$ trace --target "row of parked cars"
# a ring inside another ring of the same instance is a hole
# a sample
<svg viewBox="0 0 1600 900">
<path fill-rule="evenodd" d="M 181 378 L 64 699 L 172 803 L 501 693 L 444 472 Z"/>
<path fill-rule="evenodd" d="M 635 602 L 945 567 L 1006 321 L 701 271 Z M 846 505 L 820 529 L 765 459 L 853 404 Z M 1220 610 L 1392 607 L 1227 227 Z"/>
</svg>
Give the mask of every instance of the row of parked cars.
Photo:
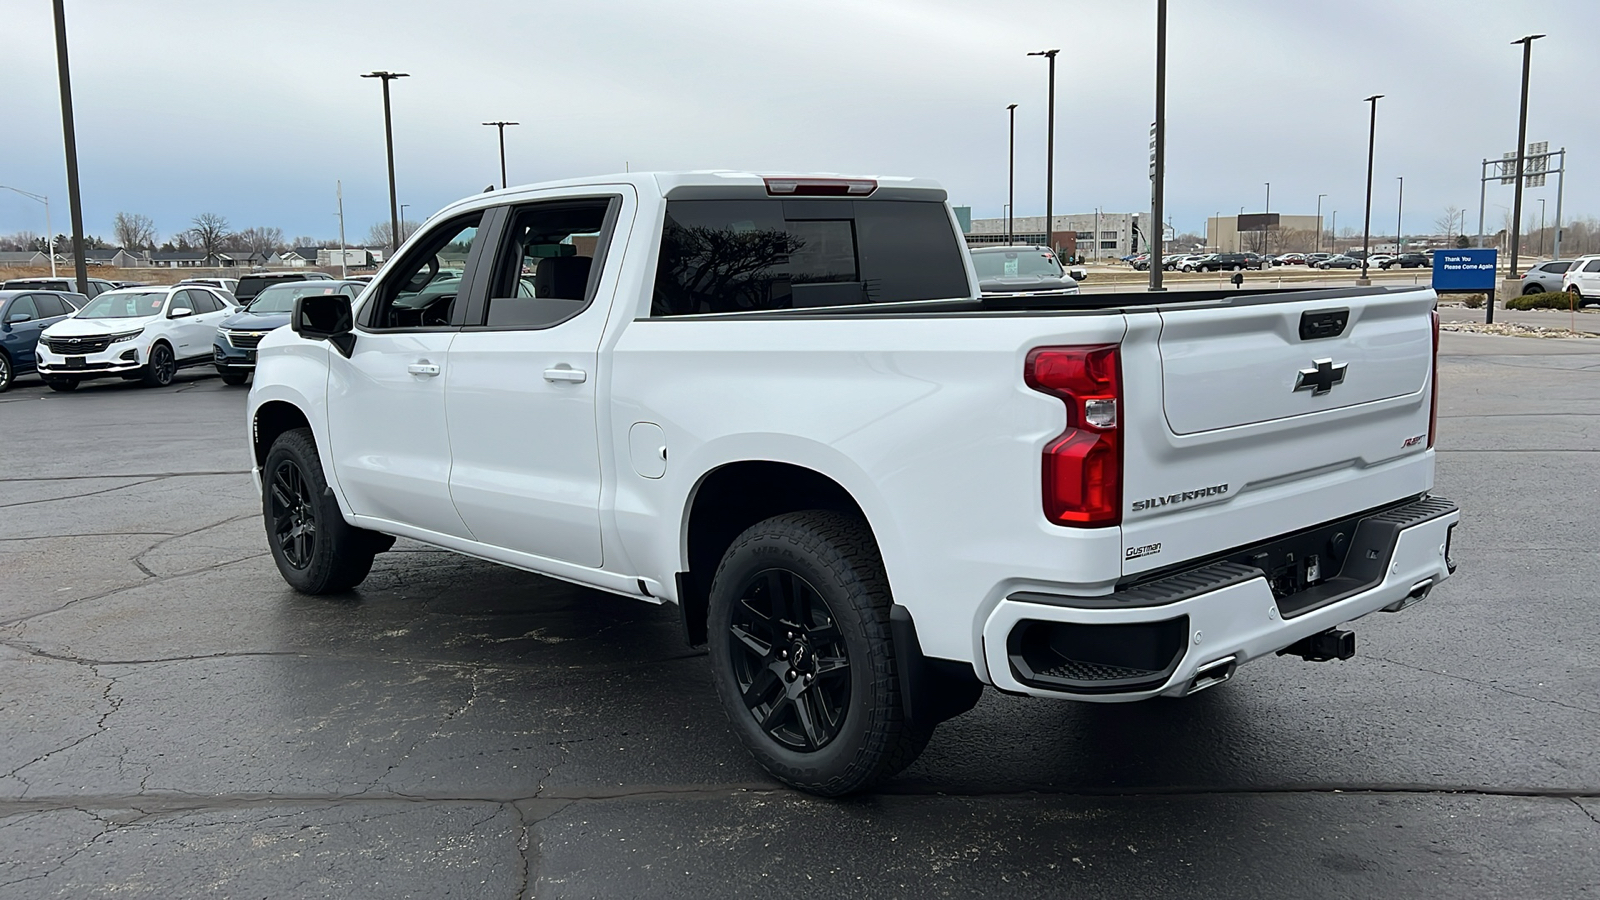
<svg viewBox="0 0 1600 900">
<path fill-rule="evenodd" d="M 1576 306 L 1581 307 L 1590 303 L 1600 303 L 1600 255 L 1587 255 L 1572 259 L 1558 259 L 1535 264 L 1526 271 L 1521 280 L 1523 295 L 1551 292 L 1565 292 L 1572 295 Z"/>
<path fill-rule="evenodd" d="M 1300 265 L 1320 269 L 1358 269 L 1362 264 L 1359 256 L 1319 252 L 1313 253 L 1294 252 L 1271 256 L 1249 252 L 1236 253 L 1215 253 L 1169 254 L 1160 258 L 1163 270 L 1185 272 L 1261 270 L 1266 268 Z M 1381 269 L 1431 267 L 1431 258 L 1427 253 L 1375 254 L 1368 258 L 1368 267 Z M 1133 257 L 1130 261 L 1135 269 L 1146 272 L 1150 267 L 1151 259 L 1148 253 Z"/>
<path fill-rule="evenodd" d="M 91 286 L 93 297 L 72 290 L 66 279 L 17 279 L 0 284 L 0 392 L 8 389 L 18 376 L 36 372 L 51 390 L 67 392 L 89 379 L 117 377 L 156 386 L 168 385 L 181 368 L 212 365 L 227 384 L 243 384 L 255 366 L 255 348 L 268 331 L 287 323 L 296 298 L 309 293 L 343 293 L 354 297 L 365 285 L 361 279 L 339 281 L 319 272 L 253 273 L 236 279 L 192 279 L 172 285 Z"/>
</svg>

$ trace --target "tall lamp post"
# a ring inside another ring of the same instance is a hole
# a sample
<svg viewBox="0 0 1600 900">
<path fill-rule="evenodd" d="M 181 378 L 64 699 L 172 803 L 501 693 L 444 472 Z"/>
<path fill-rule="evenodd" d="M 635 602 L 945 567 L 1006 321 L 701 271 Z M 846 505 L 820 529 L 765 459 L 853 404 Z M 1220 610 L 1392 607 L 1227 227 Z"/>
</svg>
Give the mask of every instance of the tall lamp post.
<svg viewBox="0 0 1600 900">
<path fill-rule="evenodd" d="M 404 238 L 409 236 L 406 233 L 408 228 L 406 214 L 406 209 L 411 204 L 400 204 L 399 208 L 400 214 L 399 223 L 401 231 L 401 241 L 403 242 Z"/>
<path fill-rule="evenodd" d="M 507 188 L 506 161 L 504 135 L 504 127 L 509 126 L 515 126 L 521 123 L 508 121 L 492 121 L 482 123 L 483 125 L 497 127 L 499 138 L 500 163 L 502 178 L 502 189 Z"/>
<path fill-rule="evenodd" d="M 1510 268 L 1507 274 L 1507 280 L 1517 278 L 1519 269 L 1520 230 L 1526 153 L 1526 131 L 1532 42 L 1546 35 L 1534 33 L 1512 42 L 1524 46 L 1518 134 L 1516 152 L 1516 168 L 1510 258 Z M 1493 300 L 1487 305 L 1492 318 Z"/>
<path fill-rule="evenodd" d="M 1053 158 L 1054 127 L 1055 61 L 1059 48 L 1041 51 L 1031 52 L 1027 56 L 1042 56 L 1047 58 L 1048 64 L 1047 156 L 1047 191 L 1045 215 L 1045 235 L 1046 245 L 1054 252 L 1053 235 Z"/>
<path fill-rule="evenodd" d="M 1161 261 L 1165 254 L 1164 234 L 1162 228 L 1164 208 L 1166 66 L 1167 0 L 1157 0 L 1155 121 L 1153 125 L 1151 171 L 1152 188 L 1151 219 L 1158 236 L 1157 247 L 1152 249 L 1149 270 L 1149 291 L 1162 291 L 1163 268 Z"/>
<path fill-rule="evenodd" d="M 1368 273 L 1368 258 L 1370 254 L 1370 227 L 1373 165 L 1375 142 L 1376 102 L 1385 95 L 1372 95 L 1364 101 L 1371 103 L 1371 119 L 1369 129 L 1369 148 L 1363 235 L 1363 253 L 1361 273 L 1356 284 L 1365 286 L 1370 284 Z"/>
<path fill-rule="evenodd" d="M 1006 219 L 1007 235 L 1007 245 L 1015 244 L 1013 218 L 1015 210 L 1014 201 L 1015 139 L 1015 110 L 1018 105 L 1014 103 L 1007 106 L 1010 121 L 1009 130 L 1008 157 L 1008 198 Z"/>
<path fill-rule="evenodd" d="M 407 73 L 398 73 L 379 70 L 359 77 L 366 78 L 377 78 L 381 80 L 384 109 L 385 131 L 391 212 L 391 252 L 399 247 L 400 224 L 396 189 L 389 82 L 398 78 L 409 77 Z"/>
<path fill-rule="evenodd" d="M 1538 198 L 1541 206 L 1540 229 L 1539 256 L 1541 259 L 1544 255 L 1545 229 L 1545 213 L 1546 203 L 1545 198 Z"/>
<path fill-rule="evenodd" d="M 84 256 L 82 215 L 75 131 L 63 0 L 54 0 L 53 6 L 64 143 L 69 199 L 69 209 L 72 226 L 72 242 L 75 261 L 75 275 L 79 294 L 88 295 L 88 275 Z M 52 235 L 52 265 L 54 265 L 53 239 Z"/>
<path fill-rule="evenodd" d="M 1268 223 L 1264 217 L 1262 225 L 1262 244 L 1261 251 L 1264 256 L 1268 251 L 1268 244 L 1269 230 Z M 1265 204 L 1264 215 L 1270 215 L 1270 182 L 1265 182 Z"/>
<path fill-rule="evenodd" d="M 1397 202 L 1397 224 L 1396 255 L 1399 255 L 1403 250 L 1403 232 L 1401 223 L 1403 212 L 1403 176 L 1397 176 L 1399 184 L 1398 190 L 1399 190 Z"/>
<path fill-rule="evenodd" d="M 1318 194 L 1317 199 L 1316 226 L 1317 230 L 1316 243 L 1314 252 L 1321 252 L 1322 242 L 1322 222 L 1320 213 L 1322 201 L 1327 195 L 1325 194 Z"/>
<path fill-rule="evenodd" d="M 45 210 L 47 234 L 47 247 L 50 258 L 51 276 L 57 277 L 57 268 L 53 228 L 49 208 L 49 201 L 47 195 L 40 195 L 12 187 L 0 185 L 0 189 L 5 189 L 34 200 L 43 203 Z"/>
</svg>

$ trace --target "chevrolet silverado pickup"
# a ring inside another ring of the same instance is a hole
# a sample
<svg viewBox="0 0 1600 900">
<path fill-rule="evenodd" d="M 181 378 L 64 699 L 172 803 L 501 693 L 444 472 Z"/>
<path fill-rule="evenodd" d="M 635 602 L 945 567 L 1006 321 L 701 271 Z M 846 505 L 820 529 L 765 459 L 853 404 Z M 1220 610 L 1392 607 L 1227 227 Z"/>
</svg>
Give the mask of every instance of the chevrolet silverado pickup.
<svg viewBox="0 0 1600 900">
<path fill-rule="evenodd" d="M 245 422 L 270 550 L 285 581 L 308 595 L 352 590 L 398 536 L 650 603 L 676 605 L 690 643 L 707 645 L 716 688 L 736 735 L 777 780 L 827 796 L 863 789 L 909 765 L 940 723 L 973 707 L 985 686 L 1007 693 L 1101 703 L 1179 697 L 1228 681 L 1242 664 L 1283 652 L 1312 660 L 1347 659 L 1356 649 L 1345 622 L 1416 603 L 1450 575 L 1455 505 L 1433 496 L 1437 326 L 1434 293 L 1426 288 L 983 296 L 944 190 L 926 179 L 647 173 L 548 183 L 477 195 L 437 212 L 357 298 L 325 293 L 299 297 L 289 325 L 262 338 Z"/>
</svg>

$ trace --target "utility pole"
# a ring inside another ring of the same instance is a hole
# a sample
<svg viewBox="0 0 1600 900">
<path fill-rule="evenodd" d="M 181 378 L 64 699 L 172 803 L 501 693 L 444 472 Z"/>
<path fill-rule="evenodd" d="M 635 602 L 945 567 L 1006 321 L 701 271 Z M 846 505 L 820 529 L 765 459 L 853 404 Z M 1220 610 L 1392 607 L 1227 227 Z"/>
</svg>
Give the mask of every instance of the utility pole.
<svg viewBox="0 0 1600 900">
<path fill-rule="evenodd" d="M 68 186 L 70 216 L 73 230 L 72 239 L 77 287 L 80 294 L 89 295 L 86 261 L 84 256 L 81 200 L 78 167 L 63 0 L 53 0 L 54 19 Z M 50 240 L 50 252 L 54 266 L 53 234 Z"/>
<path fill-rule="evenodd" d="M 1363 237 L 1363 254 L 1361 272 L 1356 284 L 1364 286 L 1371 284 L 1368 275 L 1368 258 L 1370 254 L 1370 230 L 1373 163 L 1375 143 L 1376 102 L 1385 95 L 1373 95 L 1365 100 L 1371 104 L 1371 120 L 1369 128 L 1369 150 Z"/>
<path fill-rule="evenodd" d="M 340 255 L 341 281 L 347 278 L 346 262 L 347 258 L 347 249 L 345 233 L 345 223 L 342 205 L 342 181 L 336 181 L 336 190 L 338 202 L 338 214 L 340 226 Z"/>
<path fill-rule="evenodd" d="M 1014 194 L 1015 183 L 1014 179 L 1015 163 L 1015 110 L 1018 104 L 1013 103 L 1007 106 L 1010 119 L 1008 153 L 1008 199 L 1006 220 L 1007 224 L 1007 245 L 1015 244 L 1014 234 L 1013 217 L 1015 213 Z"/>
<path fill-rule="evenodd" d="M 408 73 L 397 73 L 379 70 L 359 77 L 381 79 L 383 100 L 391 212 L 391 253 L 400 246 L 400 223 L 397 200 L 392 132 L 392 124 L 389 83 L 393 79 L 409 77 Z"/>
<path fill-rule="evenodd" d="M 1538 198 L 1541 206 L 1540 230 L 1539 257 L 1542 258 L 1544 253 L 1545 231 L 1545 216 L 1546 202 L 1544 197 Z"/>
<path fill-rule="evenodd" d="M 494 126 L 498 128 L 501 172 L 502 176 L 502 189 L 507 188 L 506 161 L 504 135 L 504 127 L 509 126 L 515 126 L 521 123 L 506 121 L 493 121 L 481 123 L 486 126 Z"/>
<path fill-rule="evenodd" d="M 1150 254 L 1149 277 L 1149 291 L 1163 291 L 1162 281 L 1164 270 L 1162 259 L 1165 253 L 1163 225 L 1164 213 L 1164 162 L 1166 86 L 1167 0 L 1157 0 L 1155 121 L 1153 126 L 1151 171 L 1152 189 L 1151 220 L 1156 229 L 1158 238 Z"/>
<path fill-rule="evenodd" d="M 1051 49 L 1046 51 L 1030 52 L 1027 56 L 1042 56 L 1047 58 L 1048 69 L 1047 152 L 1047 191 L 1045 217 L 1045 236 L 1046 244 L 1054 253 L 1053 234 L 1053 154 L 1055 107 L 1054 101 L 1055 89 L 1055 59 L 1060 49 Z"/>
<path fill-rule="evenodd" d="M 1317 199 L 1316 227 L 1317 231 L 1315 249 L 1313 252 L 1321 252 L 1322 242 L 1322 226 L 1321 211 L 1322 200 L 1328 195 L 1324 194 L 1318 194 Z"/>
<path fill-rule="evenodd" d="M 1559 151 L 1562 161 L 1558 173 L 1558 185 L 1555 218 L 1555 231 L 1553 237 L 1552 259 L 1560 259 L 1560 247 L 1562 227 L 1562 199 L 1564 188 L 1565 150 L 1564 147 Z"/>
<path fill-rule="evenodd" d="M 1537 34 L 1526 36 L 1510 43 L 1524 46 L 1516 162 L 1512 230 L 1510 252 L 1510 268 L 1506 275 L 1508 280 L 1518 278 L 1521 216 L 1523 195 L 1526 151 L 1526 133 L 1532 42 L 1546 35 Z M 1487 306 L 1492 310 L 1493 304 L 1492 300 Z"/>
</svg>

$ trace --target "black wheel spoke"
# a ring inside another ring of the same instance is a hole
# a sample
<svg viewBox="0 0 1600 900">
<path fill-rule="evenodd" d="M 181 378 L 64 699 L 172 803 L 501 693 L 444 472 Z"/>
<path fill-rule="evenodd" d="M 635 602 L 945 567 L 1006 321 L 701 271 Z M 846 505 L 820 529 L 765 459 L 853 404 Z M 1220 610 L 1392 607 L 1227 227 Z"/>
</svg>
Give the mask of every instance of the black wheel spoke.
<svg viewBox="0 0 1600 900">
<path fill-rule="evenodd" d="M 848 658 L 841 656 L 835 657 L 818 657 L 815 675 L 820 678 L 845 672 L 849 669 Z"/>
<path fill-rule="evenodd" d="M 792 750 L 807 752 L 817 751 L 837 737 L 850 702 L 849 653 L 842 631 L 825 597 L 796 571 L 776 567 L 753 573 L 731 610 L 732 616 L 725 638 L 745 709 L 771 739 Z"/>
<path fill-rule="evenodd" d="M 827 740 L 823 725 L 824 713 L 816 704 L 816 692 L 808 690 L 793 700 L 794 711 L 803 733 L 807 750 L 813 750 L 821 747 Z"/>
<path fill-rule="evenodd" d="M 835 623 L 830 620 L 821 625 L 806 628 L 807 639 L 816 647 L 830 647 L 840 641 L 842 637 Z"/>
<path fill-rule="evenodd" d="M 748 709 L 754 710 L 762 704 L 771 687 L 780 680 L 770 667 L 763 667 L 757 673 L 744 693 L 743 699 Z"/>
<path fill-rule="evenodd" d="M 734 625 L 731 630 L 741 643 L 764 661 L 770 658 L 775 653 L 772 643 L 763 641 L 752 633 L 745 626 Z"/>
<path fill-rule="evenodd" d="M 786 712 L 794 704 L 788 696 L 781 692 L 764 715 L 760 716 L 760 724 L 763 729 L 770 734 L 774 734 L 778 727 L 783 724 Z"/>
</svg>

